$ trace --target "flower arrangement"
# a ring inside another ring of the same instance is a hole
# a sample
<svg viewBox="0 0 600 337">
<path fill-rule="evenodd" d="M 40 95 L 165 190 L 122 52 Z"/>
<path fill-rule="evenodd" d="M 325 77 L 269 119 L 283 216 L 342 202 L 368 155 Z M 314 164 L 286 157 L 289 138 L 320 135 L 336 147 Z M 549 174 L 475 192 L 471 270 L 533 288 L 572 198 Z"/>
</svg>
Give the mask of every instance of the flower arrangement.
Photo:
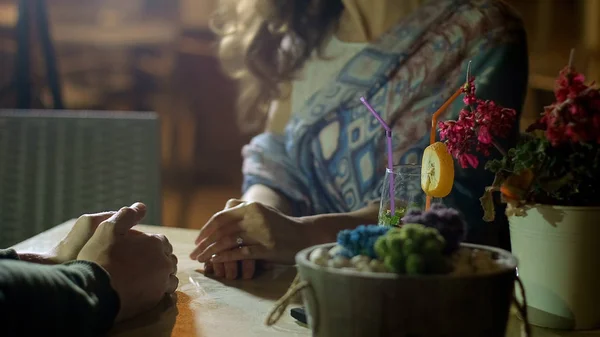
<svg viewBox="0 0 600 337">
<path fill-rule="evenodd" d="M 499 145 L 501 139 L 507 137 L 516 119 L 515 110 L 502 107 L 492 101 L 485 101 L 477 98 L 473 76 L 463 88 L 465 108 L 461 110 L 458 119 L 439 123 L 440 137 L 446 144 L 450 153 L 465 168 L 470 167 L 477 168 L 481 157 L 487 157 L 493 149 L 499 151 L 501 158 L 488 161 L 484 167 L 496 174 L 493 184 L 487 188 L 480 200 L 484 211 L 484 220 L 491 222 L 494 218 L 493 192 L 500 192 L 503 201 L 508 204 L 507 215 L 523 215 L 522 206 L 529 204 L 596 206 L 600 205 L 600 124 L 600 91 L 593 84 L 586 85 L 584 76 L 568 65 L 560 72 L 554 91 L 556 102 L 546 108 L 537 121 L 528 127 L 515 146 L 507 151 Z"/>
<path fill-rule="evenodd" d="M 495 148 L 503 154 L 506 154 L 497 141 L 498 138 L 504 138 L 510 131 L 516 120 L 516 110 L 508 109 L 498 105 L 494 102 L 489 100 L 482 100 L 476 97 L 475 77 L 471 77 L 462 89 L 464 96 L 463 101 L 466 105 L 459 113 L 459 119 L 441 122 L 438 124 L 441 140 L 445 141 L 449 153 L 458 160 L 462 168 L 470 167 L 477 168 L 480 162 L 475 153 L 479 153 L 489 157 L 491 148 Z"/>
</svg>

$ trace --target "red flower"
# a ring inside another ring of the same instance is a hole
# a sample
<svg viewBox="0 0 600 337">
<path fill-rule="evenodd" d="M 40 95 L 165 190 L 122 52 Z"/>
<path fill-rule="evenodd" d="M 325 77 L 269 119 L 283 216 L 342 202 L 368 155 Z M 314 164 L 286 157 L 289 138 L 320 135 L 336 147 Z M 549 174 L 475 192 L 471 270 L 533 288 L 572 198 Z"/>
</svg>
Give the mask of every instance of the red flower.
<svg viewBox="0 0 600 337">
<path fill-rule="evenodd" d="M 516 119 L 516 110 L 504 108 L 491 101 L 485 101 L 476 98 L 475 94 L 476 90 L 473 76 L 461 90 L 465 95 L 463 100 L 468 106 L 464 108 L 460 111 L 458 120 L 454 121 L 439 122 L 440 138 L 445 141 L 451 155 L 457 159 L 463 168 L 471 167 L 476 168 L 479 164 L 479 159 L 472 153 L 477 152 L 489 157 L 491 148 L 496 145 L 493 139 L 506 137 L 513 127 Z"/>
<path fill-rule="evenodd" d="M 546 108 L 540 120 L 529 129 L 538 129 L 545 130 L 545 134 L 548 140 L 555 146 L 565 143 L 586 143 L 593 142 L 600 143 L 600 91 L 597 89 L 585 84 L 585 78 L 582 74 L 578 73 L 572 68 L 566 67 L 560 73 L 556 83 L 555 94 L 556 102 L 550 106 Z"/>
<path fill-rule="evenodd" d="M 459 162 L 461 165 L 461 167 L 465 168 L 469 165 L 474 168 L 478 167 L 479 162 L 478 158 L 474 155 L 467 153 L 466 153 L 459 157 Z"/>
<path fill-rule="evenodd" d="M 478 137 L 478 141 L 483 144 L 491 144 L 492 142 L 492 137 L 488 128 L 488 126 L 484 125 L 482 126 L 480 126 L 479 131 Z"/>
<path fill-rule="evenodd" d="M 562 103 L 569 98 L 573 98 L 577 97 L 579 93 L 587 88 L 585 84 L 585 75 L 576 72 L 573 68 L 565 67 L 559 74 L 556 84 L 554 92 L 558 103 Z"/>
<path fill-rule="evenodd" d="M 475 168 L 478 161 L 466 160 L 470 150 L 473 146 L 473 141 L 476 140 L 476 135 L 473 128 L 469 125 L 469 120 L 459 120 L 457 121 L 439 122 L 440 136 L 442 140 L 446 139 L 448 150 L 452 156 L 458 159 L 462 167 L 466 168 L 468 163 L 473 163 Z"/>
</svg>

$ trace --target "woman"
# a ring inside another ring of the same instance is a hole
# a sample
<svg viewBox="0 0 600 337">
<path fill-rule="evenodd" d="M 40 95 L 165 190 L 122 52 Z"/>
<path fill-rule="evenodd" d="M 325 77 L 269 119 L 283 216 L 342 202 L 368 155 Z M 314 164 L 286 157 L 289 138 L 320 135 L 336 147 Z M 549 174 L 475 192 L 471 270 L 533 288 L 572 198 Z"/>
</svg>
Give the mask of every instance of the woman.
<svg viewBox="0 0 600 337">
<path fill-rule="evenodd" d="M 292 263 L 295 252 L 310 245 L 334 241 L 339 230 L 377 222 L 378 205 L 372 201 L 379 199 L 385 167 L 384 132 L 358 99 L 364 95 L 386 121 L 394 126 L 394 156 L 396 164 L 420 162 L 421 153 L 428 144 L 431 116 L 465 81 L 467 63 L 471 61 L 479 96 L 521 111 L 527 80 L 527 53 L 525 34 L 520 19 L 502 2 L 490 0 L 434 0 L 424 1 L 370 0 L 321 0 L 299 1 L 257 0 L 226 3 L 220 13 L 222 38 L 220 46 L 221 56 L 226 69 L 240 80 L 243 90 L 240 100 L 240 125 L 255 128 L 265 125 L 266 129 L 244 148 L 244 194 L 241 200 L 232 200 L 203 227 L 191 257 L 212 266 L 217 276 L 251 278 L 259 260 Z M 497 223 L 484 223 L 478 197 L 494 177 L 482 168 L 475 170 L 457 168 L 455 186 L 451 195 L 444 202 L 460 209 L 469 223 L 469 241 L 504 246 L 508 240 L 506 220 L 500 208 Z M 456 119 L 463 102 L 456 102 L 442 118 Z M 508 142 L 514 141 L 519 125 L 515 125 Z"/>
</svg>

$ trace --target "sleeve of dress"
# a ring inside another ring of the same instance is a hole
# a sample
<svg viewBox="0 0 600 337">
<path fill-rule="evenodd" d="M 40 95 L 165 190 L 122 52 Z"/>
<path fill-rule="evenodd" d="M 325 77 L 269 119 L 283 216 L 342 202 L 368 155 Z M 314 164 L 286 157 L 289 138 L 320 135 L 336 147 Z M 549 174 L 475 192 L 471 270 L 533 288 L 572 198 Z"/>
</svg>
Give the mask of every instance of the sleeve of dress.
<svg viewBox="0 0 600 337">
<path fill-rule="evenodd" d="M 297 216 L 307 215 L 311 209 L 310 196 L 305 178 L 301 175 L 299 167 L 290 156 L 286 148 L 285 136 L 265 132 L 253 138 L 250 143 L 243 148 L 242 153 L 244 158 L 243 169 L 244 178 L 243 189 L 244 194 L 252 185 L 260 184 L 269 187 L 288 199 L 292 208 L 292 215 Z"/>
<path fill-rule="evenodd" d="M 494 46 L 486 46 L 484 42 L 472 44 L 470 55 L 472 62 L 471 75 L 476 77 L 476 93 L 479 98 L 487 100 L 492 100 L 505 107 L 514 109 L 518 112 L 516 122 L 507 137 L 498 141 L 505 150 L 515 145 L 519 132 L 519 121 L 525 98 L 528 79 L 528 61 L 526 38 L 525 34 L 522 30 L 512 31 L 509 41 L 500 43 Z M 456 163 L 455 186 L 449 200 L 453 206 L 462 210 L 469 225 L 468 241 L 497 246 L 510 249 L 510 242 L 507 217 L 505 215 L 505 206 L 497 202 L 495 221 L 490 223 L 483 220 L 483 211 L 479 199 L 483 194 L 485 187 L 492 184 L 495 175 L 489 171 L 485 170 L 485 162 L 491 159 L 501 157 L 500 153 L 493 148 L 490 158 L 479 158 L 481 163 L 477 169 L 470 168 L 464 169 Z M 465 106 L 462 100 L 458 100 L 451 107 L 448 119 L 456 119 L 460 110 Z M 455 87 L 463 85 L 467 73 L 463 73 Z"/>
</svg>

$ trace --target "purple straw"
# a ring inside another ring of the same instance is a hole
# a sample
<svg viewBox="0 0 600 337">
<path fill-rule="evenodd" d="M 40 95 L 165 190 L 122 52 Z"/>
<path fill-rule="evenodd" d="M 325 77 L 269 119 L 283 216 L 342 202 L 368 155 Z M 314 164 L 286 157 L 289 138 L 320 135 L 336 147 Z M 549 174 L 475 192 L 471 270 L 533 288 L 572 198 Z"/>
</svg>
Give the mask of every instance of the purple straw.
<svg viewBox="0 0 600 337">
<path fill-rule="evenodd" d="M 361 97 L 360 100 L 367 108 L 379 122 L 384 129 L 385 129 L 387 141 L 388 166 L 390 177 L 389 181 L 390 187 L 390 207 L 391 215 L 395 217 L 395 179 L 393 169 L 393 161 L 392 138 L 392 133 L 391 129 L 380 116 L 367 101 L 364 97 Z"/>
</svg>

